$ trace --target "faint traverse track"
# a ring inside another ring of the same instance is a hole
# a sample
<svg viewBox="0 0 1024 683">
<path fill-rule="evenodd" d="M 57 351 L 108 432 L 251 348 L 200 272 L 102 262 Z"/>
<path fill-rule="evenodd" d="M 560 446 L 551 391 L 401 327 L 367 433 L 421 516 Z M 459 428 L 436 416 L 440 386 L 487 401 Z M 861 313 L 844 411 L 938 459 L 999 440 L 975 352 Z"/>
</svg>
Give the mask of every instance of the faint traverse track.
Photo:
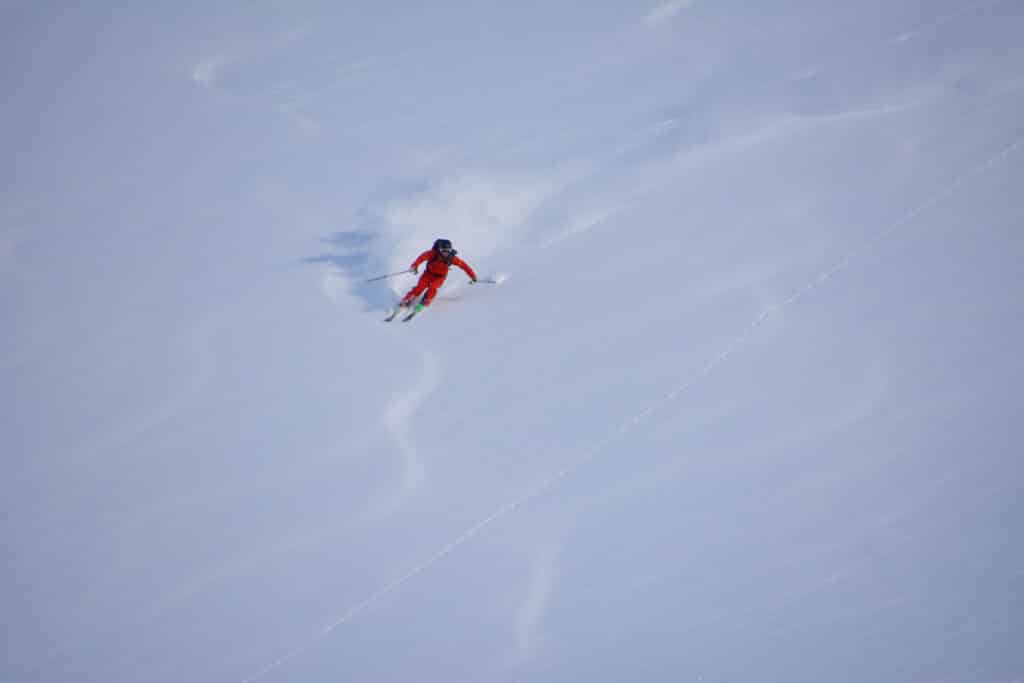
<svg viewBox="0 0 1024 683">
<path fill-rule="evenodd" d="M 556 485 L 601 455 L 610 444 L 689 390 L 702 379 L 709 375 L 749 340 L 755 331 L 767 320 L 816 291 L 832 277 L 851 266 L 859 259 L 876 250 L 897 232 L 926 211 L 937 205 L 1024 147 L 1024 135 L 1004 146 L 1001 150 L 968 168 L 946 185 L 862 242 L 830 266 L 824 269 L 780 303 L 767 307 L 730 342 L 691 377 L 641 411 L 621 422 L 618 428 L 590 447 L 577 459 L 543 480 L 476 523 L 426 559 L 388 582 L 362 600 L 351 606 L 337 618 L 321 628 L 304 643 L 295 647 L 242 681 L 248 683 L 259 679 L 307 651 L 338 627 L 350 621 L 382 598 L 425 571 L 479 534 L 494 522 L 510 514 L 518 508 L 553 489 Z"/>
<path fill-rule="evenodd" d="M 960 17 L 975 11 L 1001 4 L 1005 0 L 980 0 L 940 16 L 902 33 L 892 38 L 891 42 L 896 43 L 901 43 L 906 42 L 916 37 L 921 33 L 955 20 Z"/>
</svg>

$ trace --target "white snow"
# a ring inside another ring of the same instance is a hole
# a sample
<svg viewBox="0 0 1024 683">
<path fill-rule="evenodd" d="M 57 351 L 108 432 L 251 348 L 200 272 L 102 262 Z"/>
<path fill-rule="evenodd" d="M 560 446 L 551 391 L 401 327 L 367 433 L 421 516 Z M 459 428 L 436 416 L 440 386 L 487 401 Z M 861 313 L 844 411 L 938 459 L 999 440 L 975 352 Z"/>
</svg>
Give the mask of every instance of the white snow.
<svg viewBox="0 0 1024 683">
<path fill-rule="evenodd" d="M 661 3 L 646 14 L 644 18 L 645 23 L 649 26 L 656 27 L 669 21 L 680 12 L 694 3 L 694 0 L 670 0 L 667 2 Z"/>
<path fill-rule="evenodd" d="M 1024 200 L 1024 7 L 1009 1 L 716 2 L 647 3 L 259 4 L 234 8 L 62 9 L 5 3 L 3 167 L 0 195 L 0 449 L 3 455 L 0 592 L 4 623 L 2 681 L 1013 681 L 1023 679 L 1024 511 L 1019 388 L 1024 377 Z M 447 237 L 486 282 L 471 286 L 457 269 L 429 311 L 407 324 L 382 322 L 387 307 L 416 280 L 407 274 L 369 284 L 366 278 L 402 270 L 437 237 Z"/>
</svg>

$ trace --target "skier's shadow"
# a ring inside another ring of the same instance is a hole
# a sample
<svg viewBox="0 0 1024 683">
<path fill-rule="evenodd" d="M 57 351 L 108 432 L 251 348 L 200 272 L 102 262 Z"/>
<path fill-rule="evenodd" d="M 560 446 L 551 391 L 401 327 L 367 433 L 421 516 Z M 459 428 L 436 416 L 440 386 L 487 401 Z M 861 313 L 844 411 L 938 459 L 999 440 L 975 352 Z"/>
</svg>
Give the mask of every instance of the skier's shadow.
<svg viewBox="0 0 1024 683">
<path fill-rule="evenodd" d="M 382 273 L 385 265 L 376 248 L 377 238 L 374 234 L 358 230 L 337 232 L 321 239 L 321 243 L 327 246 L 328 250 L 318 255 L 301 259 L 304 264 L 327 264 L 333 266 L 348 282 L 352 293 L 363 301 L 367 310 L 385 308 L 393 303 L 394 295 L 386 280 L 371 282 L 365 281 L 369 278 Z"/>
</svg>

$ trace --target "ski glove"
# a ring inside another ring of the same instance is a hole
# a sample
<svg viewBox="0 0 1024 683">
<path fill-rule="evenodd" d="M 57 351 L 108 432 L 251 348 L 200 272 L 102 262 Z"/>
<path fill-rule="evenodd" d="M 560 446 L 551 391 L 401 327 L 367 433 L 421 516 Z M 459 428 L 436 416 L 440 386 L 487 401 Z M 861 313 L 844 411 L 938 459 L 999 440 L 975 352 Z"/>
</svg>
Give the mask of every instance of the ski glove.
<svg viewBox="0 0 1024 683">
<path fill-rule="evenodd" d="M 418 268 L 414 267 L 410 267 L 409 272 L 415 275 L 418 275 Z"/>
</svg>

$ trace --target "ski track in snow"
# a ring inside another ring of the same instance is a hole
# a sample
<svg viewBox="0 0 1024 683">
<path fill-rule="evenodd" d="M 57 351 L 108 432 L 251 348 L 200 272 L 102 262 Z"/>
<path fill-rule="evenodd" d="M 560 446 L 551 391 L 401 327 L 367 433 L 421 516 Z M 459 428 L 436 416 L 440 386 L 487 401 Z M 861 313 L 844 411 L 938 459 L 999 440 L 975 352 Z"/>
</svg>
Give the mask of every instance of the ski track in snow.
<svg viewBox="0 0 1024 683">
<path fill-rule="evenodd" d="M 218 323 L 212 320 L 205 320 L 192 328 L 184 337 L 183 345 L 192 359 L 192 367 L 179 388 L 163 397 L 161 401 L 145 412 L 114 426 L 84 448 L 73 450 L 67 458 L 80 461 L 92 459 L 109 452 L 121 450 L 143 438 L 147 434 L 172 420 L 182 411 L 188 409 L 196 396 L 200 394 L 210 381 L 215 373 L 217 361 L 212 346 L 212 340 L 218 329 Z"/>
<path fill-rule="evenodd" d="M 387 405 L 382 414 L 381 423 L 399 451 L 402 464 L 398 486 L 379 499 L 368 503 L 345 527 L 351 529 L 375 522 L 394 513 L 422 488 L 426 480 L 426 467 L 415 444 L 411 423 L 420 407 L 440 385 L 443 376 L 441 360 L 436 353 L 418 348 L 421 364 L 420 375 L 414 386 L 399 395 Z M 309 533 L 290 538 L 274 546 L 236 557 L 182 584 L 162 599 L 140 612 L 133 622 L 136 627 L 145 628 L 172 606 L 195 597 L 215 583 L 251 569 L 270 556 L 287 552 L 320 540 L 323 533 Z M 198 391 L 212 373 L 212 353 L 207 347 L 209 332 L 204 324 L 196 327 L 188 337 L 198 345 L 194 349 L 199 355 L 199 370 L 188 388 Z M 62 658 L 72 647 L 64 646 L 52 652 L 29 672 L 33 675 Z M 140 527 L 154 518 L 166 513 L 162 508 L 139 519 L 128 520 L 117 532 Z M 338 293 L 333 283 L 324 280 L 325 293 L 333 299 Z M 155 418 L 144 420 L 139 430 L 146 431 L 163 420 Z M 134 661 L 138 658 L 126 653 L 122 661 Z M 174 502 L 174 506 L 185 504 L 186 500 Z M 153 414 L 163 416 L 166 410 L 161 410 Z M 205 491 L 199 498 L 209 494 Z"/>
<path fill-rule="evenodd" d="M 516 655 L 520 663 L 532 657 L 538 646 L 538 634 L 541 621 L 545 613 L 558 578 L 558 560 L 561 550 L 560 544 L 548 544 L 539 548 L 534 557 L 530 571 L 530 583 L 526 597 L 515 613 Z"/>
<path fill-rule="evenodd" d="M 1005 0 L 980 0 L 975 2 L 921 24 L 914 28 L 906 31 L 898 35 L 891 39 L 891 43 L 902 43 L 907 42 L 915 38 L 920 34 L 939 27 L 972 12 L 1001 4 Z"/>
<path fill-rule="evenodd" d="M 568 239 L 575 237 L 598 226 L 627 207 L 628 203 L 625 202 L 584 211 L 570 218 L 565 226 L 560 229 L 555 235 L 541 240 L 539 244 L 539 248 L 548 248 Z"/>
<path fill-rule="evenodd" d="M 83 450 L 68 453 L 66 457 L 81 460 L 92 459 L 124 448 L 142 439 L 149 433 L 175 418 L 182 410 L 186 409 L 208 384 L 216 371 L 217 361 L 212 342 L 220 326 L 214 319 L 206 319 L 192 327 L 184 337 L 183 345 L 192 356 L 192 367 L 181 387 L 173 393 L 167 395 L 153 408 L 134 419 L 116 426 Z M 71 643 L 56 647 L 28 669 L 26 675 L 33 678 L 47 667 L 60 660 L 72 649 Z M 120 535 L 141 525 L 138 518 L 132 518 L 121 522 L 110 530 L 111 535 Z M 68 613 L 71 619 L 73 610 L 69 608 Z M 110 580 L 102 578 L 101 583 Z"/>
<path fill-rule="evenodd" d="M 825 269 L 780 303 L 766 307 L 748 326 L 691 377 L 642 411 L 623 421 L 617 429 L 585 451 L 581 457 L 543 480 L 518 497 L 506 503 L 479 521 L 426 559 L 382 586 L 315 633 L 309 640 L 273 661 L 243 681 L 247 683 L 260 679 L 308 650 L 339 627 L 350 621 L 384 597 L 425 571 L 479 534 L 490 525 L 552 489 L 562 481 L 595 459 L 621 437 L 682 395 L 711 373 L 747 342 L 763 323 L 818 290 L 836 275 L 849 268 L 858 260 L 875 251 L 903 227 L 1015 153 L 1024 145 L 1024 137 L 1020 137 L 1005 146 L 997 153 L 970 167 L 945 186 L 867 239 L 829 267 Z"/>
<path fill-rule="evenodd" d="M 19 226 L 7 228 L 0 225 L 0 277 L 9 277 L 17 281 L 24 278 L 17 256 L 17 252 L 22 241 L 28 234 L 28 230 Z"/>
<path fill-rule="evenodd" d="M 434 352 L 418 349 L 421 361 L 421 372 L 416 384 L 389 403 L 382 413 L 381 424 L 400 452 L 401 468 L 398 486 L 379 499 L 367 503 L 364 508 L 343 526 L 347 529 L 357 528 L 393 514 L 423 487 L 427 479 L 427 468 L 416 446 L 411 430 L 411 422 L 421 406 L 440 385 L 443 375 L 440 358 Z M 210 584 L 254 567 L 261 559 L 305 546 L 320 539 L 323 533 L 308 533 L 292 537 L 274 546 L 235 558 L 179 588 L 167 602 L 171 604 L 193 597 Z M 331 277 L 324 280 L 325 293 L 333 299 L 340 294 L 335 286 L 344 279 Z M 369 439 L 369 433 L 355 443 L 354 450 L 362 450 Z"/>
<path fill-rule="evenodd" d="M 644 16 L 643 23 L 650 28 L 656 28 L 670 22 L 682 11 L 694 4 L 696 0 L 669 0 L 660 4 L 651 10 Z"/>
<path fill-rule="evenodd" d="M 382 423 L 398 449 L 401 459 L 401 476 L 397 488 L 382 499 L 371 503 L 360 517 L 367 517 L 375 519 L 393 514 L 424 486 L 427 476 L 426 466 L 416 446 L 411 423 L 420 407 L 439 386 L 443 375 L 441 362 L 437 354 L 428 350 L 418 349 L 421 360 L 421 374 L 413 387 L 392 401 L 386 408 L 382 416 Z"/>
</svg>

